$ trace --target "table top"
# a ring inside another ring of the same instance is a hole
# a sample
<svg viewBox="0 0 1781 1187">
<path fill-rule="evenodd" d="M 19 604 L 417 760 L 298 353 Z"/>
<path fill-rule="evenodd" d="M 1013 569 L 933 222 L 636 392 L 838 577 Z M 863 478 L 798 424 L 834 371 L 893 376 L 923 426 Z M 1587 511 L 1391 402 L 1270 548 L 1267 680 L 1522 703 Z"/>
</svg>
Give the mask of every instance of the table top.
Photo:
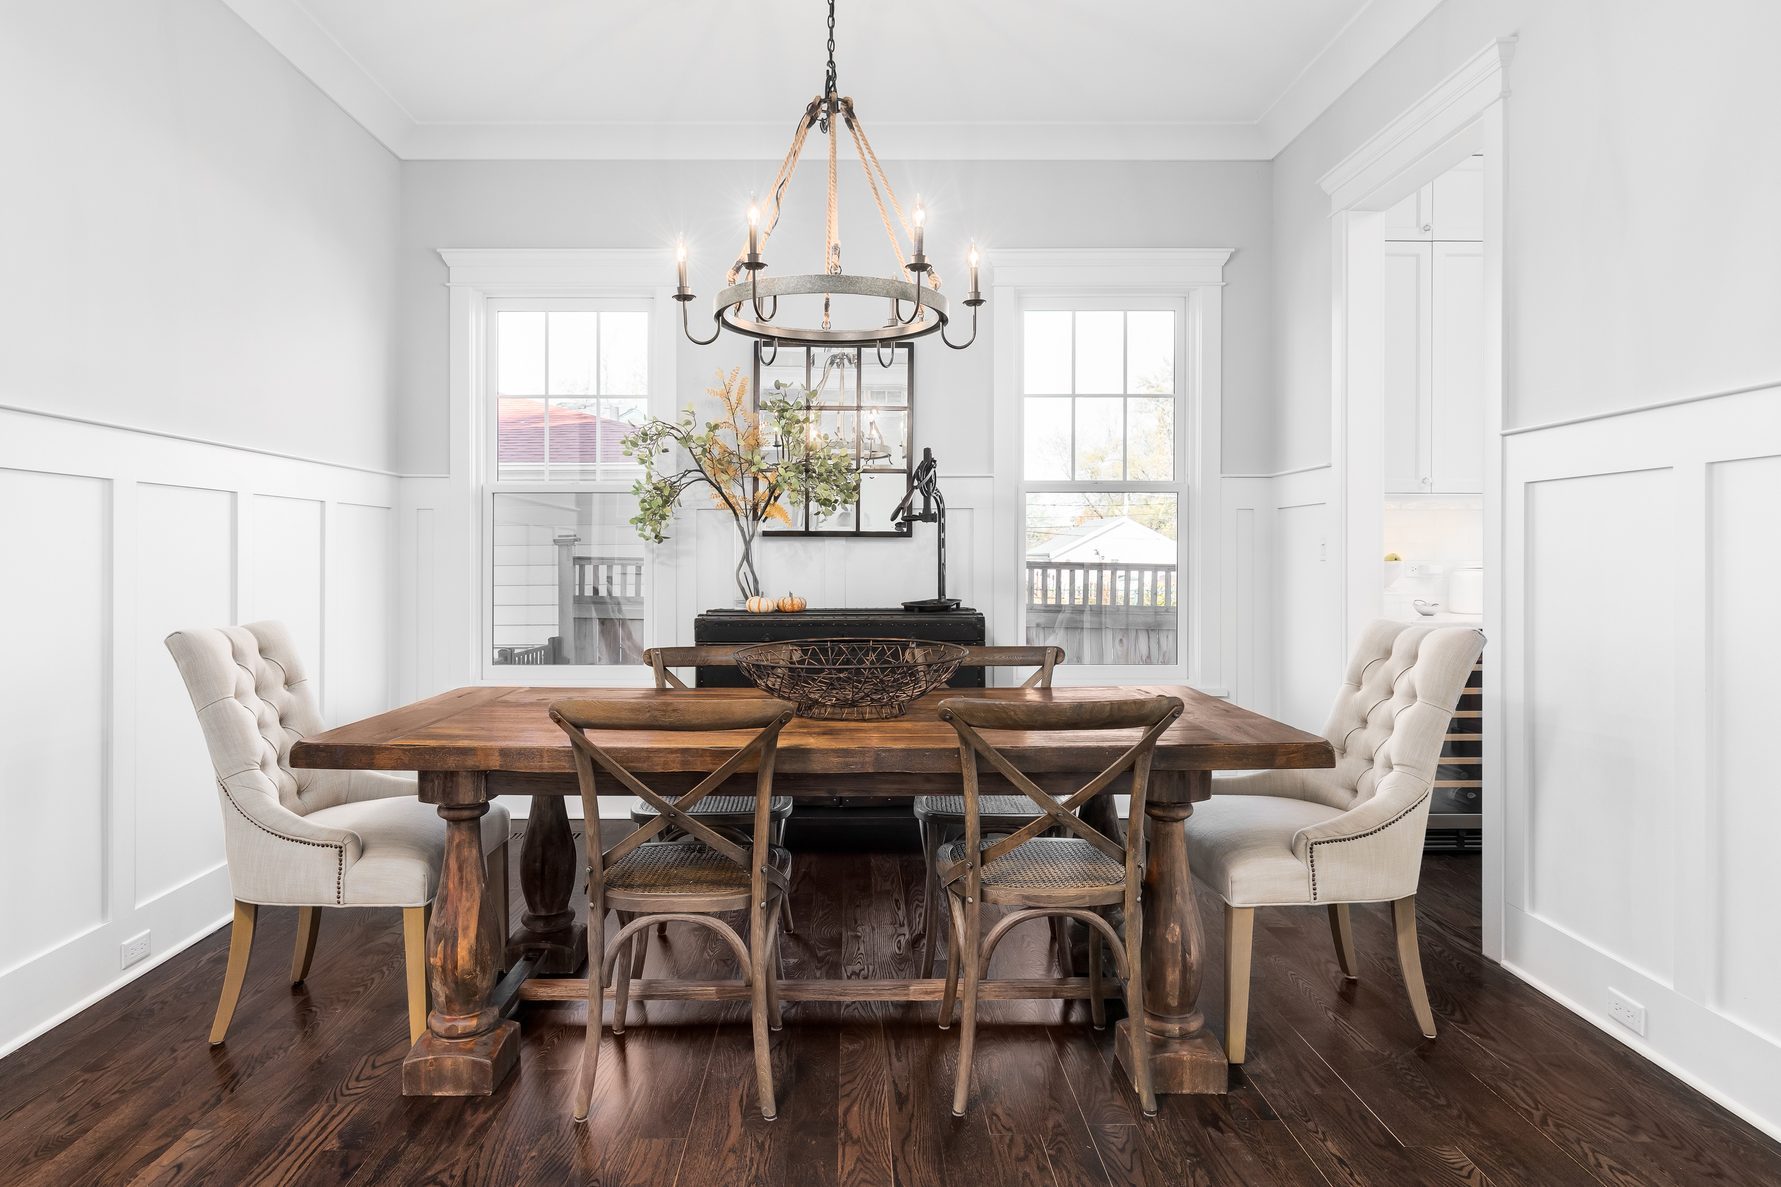
<svg viewBox="0 0 1781 1187">
<path fill-rule="evenodd" d="M 1038 701 L 1072 701 L 1168 694 L 1182 698 L 1186 711 L 1158 740 L 1154 770 L 1193 771 L 1331 767 L 1335 759 L 1327 740 L 1183 686 L 1145 685 L 1112 687 L 941 689 L 922 698 L 901 718 L 867 722 L 794 719 L 781 734 L 776 770 L 783 774 L 959 774 L 957 734 L 937 715 L 939 702 L 956 696 Z M 568 739 L 547 715 L 549 705 L 563 699 L 637 700 L 764 696 L 753 688 L 646 689 L 648 688 L 464 687 L 328 731 L 295 744 L 289 761 L 301 768 L 503 772 L 557 774 L 574 771 Z M 1138 731 L 1069 731 L 1027 734 L 994 733 L 997 748 L 1028 772 L 1094 772 L 1120 755 Z M 636 772 L 707 772 L 736 749 L 735 734 L 648 730 L 602 746 Z"/>
</svg>

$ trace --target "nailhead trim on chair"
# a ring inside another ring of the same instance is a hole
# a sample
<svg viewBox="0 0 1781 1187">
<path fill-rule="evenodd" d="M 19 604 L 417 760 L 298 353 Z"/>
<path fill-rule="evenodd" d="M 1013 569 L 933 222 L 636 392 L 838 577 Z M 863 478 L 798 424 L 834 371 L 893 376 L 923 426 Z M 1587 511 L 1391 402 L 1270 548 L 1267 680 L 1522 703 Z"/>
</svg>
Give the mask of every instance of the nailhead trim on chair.
<svg viewBox="0 0 1781 1187">
<path fill-rule="evenodd" d="M 1362 839 L 1380 833 L 1419 808 L 1432 794 L 1432 790 L 1426 790 L 1420 798 L 1395 816 L 1370 830 L 1348 836 L 1332 838 L 1311 842 L 1308 848 L 1307 856 L 1310 874 L 1311 892 L 1310 898 L 1313 902 L 1317 901 L 1316 852 L 1319 846 Z"/>
<path fill-rule="evenodd" d="M 344 905 L 343 881 L 344 871 L 344 845 L 288 836 L 266 827 L 242 810 L 225 784 L 219 782 L 218 786 L 231 806 L 252 826 L 283 841 L 335 850 L 337 862 L 336 889 L 336 905 Z"/>
</svg>

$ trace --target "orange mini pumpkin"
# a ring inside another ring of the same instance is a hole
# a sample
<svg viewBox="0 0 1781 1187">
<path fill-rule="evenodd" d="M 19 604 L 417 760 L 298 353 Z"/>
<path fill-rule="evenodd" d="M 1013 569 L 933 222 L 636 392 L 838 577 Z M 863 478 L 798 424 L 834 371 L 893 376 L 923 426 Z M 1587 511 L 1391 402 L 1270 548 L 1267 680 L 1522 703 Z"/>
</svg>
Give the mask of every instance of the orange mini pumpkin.
<svg viewBox="0 0 1781 1187">
<path fill-rule="evenodd" d="M 755 613 L 769 613 L 774 611 L 775 603 L 773 599 L 757 595 L 747 599 L 745 607 L 748 612 Z"/>
<path fill-rule="evenodd" d="M 789 593 L 784 597 L 780 598 L 777 604 L 778 611 L 794 613 L 805 610 L 808 603 L 804 597 Z"/>
</svg>

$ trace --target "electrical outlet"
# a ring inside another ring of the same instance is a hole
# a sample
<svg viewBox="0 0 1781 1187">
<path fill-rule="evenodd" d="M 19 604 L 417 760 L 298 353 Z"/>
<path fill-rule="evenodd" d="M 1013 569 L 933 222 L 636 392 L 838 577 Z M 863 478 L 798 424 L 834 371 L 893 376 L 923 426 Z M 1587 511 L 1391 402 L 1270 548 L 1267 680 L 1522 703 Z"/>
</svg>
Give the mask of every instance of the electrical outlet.
<svg viewBox="0 0 1781 1187">
<path fill-rule="evenodd" d="M 127 968 L 148 957 L 151 951 L 151 932 L 144 932 L 123 942 L 121 953 L 121 967 Z"/>
<path fill-rule="evenodd" d="M 1646 1035 L 1646 1010 L 1644 1006 L 1626 997 L 1618 991 L 1610 988 L 1609 1012 L 1612 1018 L 1641 1036 Z"/>
</svg>

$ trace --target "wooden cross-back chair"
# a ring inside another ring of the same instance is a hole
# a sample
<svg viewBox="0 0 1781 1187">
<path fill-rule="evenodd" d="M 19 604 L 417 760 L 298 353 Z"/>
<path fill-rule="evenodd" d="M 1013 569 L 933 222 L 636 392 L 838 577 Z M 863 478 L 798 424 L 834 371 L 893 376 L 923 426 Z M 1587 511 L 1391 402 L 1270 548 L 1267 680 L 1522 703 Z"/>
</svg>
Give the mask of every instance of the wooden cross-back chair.
<svg viewBox="0 0 1781 1187">
<path fill-rule="evenodd" d="M 644 652 L 644 662 L 653 669 L 657 689 L 686 689 L 690 687 L 671 669 L 693 667 L 736 667 L 736 644 L 652 647 Z M 713 827 L 746 836 L 753 826 L 755 804 L 750 796 L 711 795 L 699 802 L 692 813 Z M 792 812 L 793 804 L 790 797 L 775 797 L 771 802 L 769 839 L 773 845 L 783 845 L 786 822 Z M 640 826 L 650 823 L 656 816 L 656 807 L 640 797 L 632 803 L 629 814 L 632 822 Z M 635 949 L 633 976 L 640 972 L 647 945 L 647 936 Z M 788 934 L 796 934 L 788 903 L 781 923 Z M 670 828 L 656 835 L 663 840 L 673 840 L 679 835 L 678 830 Z M 658 924 L 657 935 L 665 934 L 666 922 Z"/>
<path fill-rule="evenodd" d="M 937 947 L 936 926 L 942 894 L 937 876 L 937 857 L 939 849 L 959 836 L 965 828 L 965 803 L 960 795 L 926 795 L 917 797 L 914 806 L 926 868 L 928 891 L 924 900 L 921 977 L 932 977 Z M 1065 660 L 1064 648 L 1055 646 L 971 646 L 959 667 L 1035 667 L 1035 671 L 1018 687 L 1026 689 L 1050 689 L 1055 668 Z M 983 796 L 979 814 L 985 828 L 995 832 L 1018 828 L 1040 815 L 1032 802 L 1020 794 Z M 1066 975 L 1071 967 L 1070 948 L 1062 920 L 1058 920 L 1052 932 Z"/>
<path fill-rule="evenodd" d="M 1157 741 L 1185 709 L 1180 698 L 1162 696 L 1074 702 L 1023 702 L 952 698 L 939 704 L 940 715 L 958 733 L 966 813 L 965 837 L 941 850 L 939 876 L 946 893 L 953 933 L 940 1026 L 949 1027 L 963 979 L 963 1016 L 953 1112 L 962 1117 L 968 1100 L 979 985 L 999 941 L 1018 923 L 1040 917 L 1076 919 L 1089 927 L 1089 994 L 1094 1025 L 1105 1026 L 1100 949 L 1104 939 L 1123 984 L 1128 1017 L 1143 1019 L 1142 918 L 1143 827 L 1128 828 L 1124 842 L 1107 836 L 1078 815 L 1079 808 L 1129 771 L 1132 819 L 1142 820 Z M 1137 737 L 1099 774 L 1066 796 L 1055 797 L 1017 767 L 982 731 L 1058 732 L 1056 731 L 1140 731 Z M 1038 815 L 1005 836 L 986 842 L 983 837 L 979 761 L 983 761 L 1037 807 Z M 1140 1102 L 1146 1116 L 1157 1112 L 1145 1029 L 1140 1020 L 1131 1027 Z M 982 909 L 985 904 L 1013 909 L 982 935 Z M 1124 907 L 1123 936 L 1098 912 L 1114 906 Z"/>
<path fill-rule="evenodd" d="M 779 733 L 793 717 L 793 705 L 777 700 L 689 700 L 618 703 L 566 700 L 551 706 L 550 716 L 571 739 L 587 828 L 590 953 L 587 1032 L 576 1082 L 575 1120 L 587 1118 L 596 1073 L 604 988 L 614 982 L 613 1032 L 623 1033 L 632 960 L 627 950 L 637 947 L 650 923 L 673 920 L 709 927 L 730 946 L 750 990 L 755 1061 L 762 1117 L 776 1116 L 767 1032 L 780 1027 L 777 976 L 779 918 L 789 886 L 790 857 L 769 840 L 768 817 Z M 670 799 L 638 778 L 589 735 L 663 730 L 691 733 L 751 733 L 710 773 L 685 792 Z M 740 839 L 710 826 L 696 815 L 697 805 L 752 759 L 757 764 L 753 836 Z M 603 851 L 598 835 L 597 769 L 656 809 L 654 819 Z M 735 929 L 717 913 L 747 911 L 749 938 L 746 945 Z M 669 826 L 686 835 L 679 843 L 647 844 Z M 609 908 L 619 913 L 622 926 L 607 942 L 605 916 Z"/>
</svg>

